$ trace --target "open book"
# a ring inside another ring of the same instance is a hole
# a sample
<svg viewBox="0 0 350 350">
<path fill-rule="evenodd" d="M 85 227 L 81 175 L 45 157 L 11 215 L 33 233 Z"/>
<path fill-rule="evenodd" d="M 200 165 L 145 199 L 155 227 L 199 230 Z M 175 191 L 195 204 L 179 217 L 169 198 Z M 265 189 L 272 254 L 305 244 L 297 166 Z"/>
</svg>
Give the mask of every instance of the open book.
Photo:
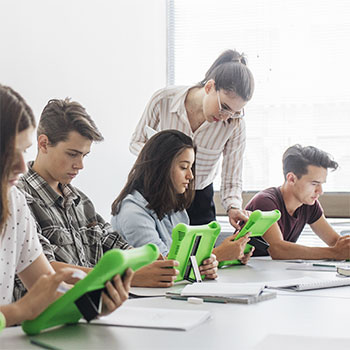
<svg viewBox="0 0 350 350">
<path fill-rule="evenodd" d="M 335 277 L 330 279 L 320 279 L 309 277 L 304 277 L 296 279 L 283 280 L 268 282 L 266 284 L 266 288 L 279 289 L 298 291 L 302 291 L 319 289 L 337 287 L 346 286 L 350 286 L 350 279 L 344 278 Z"/>
</svg>

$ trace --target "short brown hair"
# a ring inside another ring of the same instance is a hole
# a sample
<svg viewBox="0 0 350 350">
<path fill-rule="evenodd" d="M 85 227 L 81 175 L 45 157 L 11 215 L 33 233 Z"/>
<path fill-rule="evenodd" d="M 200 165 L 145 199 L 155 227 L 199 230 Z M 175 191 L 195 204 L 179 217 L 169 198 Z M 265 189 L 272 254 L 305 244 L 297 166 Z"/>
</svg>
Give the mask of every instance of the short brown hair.
<svg viewBox="0 0 350 350">
<path fill-rule="evenodd" d="M 37 136 L 44 134 L 47 136 L 52 146 L 54 146 L 59 142 L 68 140 L 68 135 L 71 131 L 75 131 L 92 141 L 103 141 L 103 137 L 92 119 L 83 106 L 76 102 L 67 98 L 63 100 L 57 99 L 51 99 L 43 109 L 39 123 L 37 132 Z"/>
<path fill-rule="evenodd" d="M 285 179 L 288 173 L 293 172 L 297 177 L 299 179 L 304 175 L 308 173 L 307 167 L 310 165 L 327 169 L 330 168 L 334 170 L 338 169 L 338 163 L 333 160 L 331 156 L 327 153 L 315 147 L 311 146 L 302 147 L 299 143 L 288 148 L 283 155 L 282 164 L 283 162 L 283 171 Z"/>
<path fill-rule="evenodd" d="M 25 130 L 31 126 L 35 128 L 35 120 L 33 112 L 24 99 L 15 91 L 9 87 L 0 84 L 0 165 L 0 233 L 9 215 L 8 200 L 8 183 L 14 160 L 15 150 L 16 135 L 20 132 Z"/>
</svg>

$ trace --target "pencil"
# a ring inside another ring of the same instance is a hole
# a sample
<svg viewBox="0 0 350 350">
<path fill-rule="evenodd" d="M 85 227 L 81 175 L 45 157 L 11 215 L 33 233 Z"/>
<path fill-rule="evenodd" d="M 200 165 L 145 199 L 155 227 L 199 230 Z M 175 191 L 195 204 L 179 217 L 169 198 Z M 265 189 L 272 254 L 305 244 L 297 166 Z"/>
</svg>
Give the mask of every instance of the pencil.
<svg viewBox="0 0 350 350">
<path fill-rule="evenodd" d="M 38 346 L 45 349 L 52 350 L 60 350 L 60 349 L 51 345 L 44 343 L 43 342 L 36 339 L 30 339 L 30 343 Z"/>
</svg>

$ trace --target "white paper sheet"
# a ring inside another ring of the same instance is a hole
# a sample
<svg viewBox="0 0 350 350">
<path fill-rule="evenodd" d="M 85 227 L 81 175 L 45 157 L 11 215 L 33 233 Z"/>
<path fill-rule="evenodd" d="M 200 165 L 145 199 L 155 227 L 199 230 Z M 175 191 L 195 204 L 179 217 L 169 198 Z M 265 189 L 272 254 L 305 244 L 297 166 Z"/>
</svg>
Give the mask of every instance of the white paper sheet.
<svg viewBox="0 0 350 350">
<path fill-rule="evenodd" d="M 140 307 L 126 307 L 122 306 L 110 315 L 102 317 L 97 320 L 93 320 L 91 324 L 118 326 L 162 329 L 181 330 L 186 331 L 208 320 L 211 315 L 209 311 L 197 310 L 173 309 L 152 308 Z"/>
</svg>

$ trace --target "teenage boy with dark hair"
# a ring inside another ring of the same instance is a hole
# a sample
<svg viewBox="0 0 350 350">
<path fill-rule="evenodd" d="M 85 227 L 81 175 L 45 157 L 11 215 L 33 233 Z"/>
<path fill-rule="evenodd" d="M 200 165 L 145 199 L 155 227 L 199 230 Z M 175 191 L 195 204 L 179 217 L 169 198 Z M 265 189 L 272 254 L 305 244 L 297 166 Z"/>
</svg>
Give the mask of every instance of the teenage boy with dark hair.
<svg viewBox="0 0 350 350">
<path fill-rule="evenodd" d="M 258 209 L 265 211 L 277 209 L 281 212 L 281 219 L 264 234 L 264 238 L 270 246 L 268 251 L 273 259 L 332 259 L 341 260 L 350 258 L 350 236 L 341 237 L 331 226 L 327 221 L 324 215 L 323 210 L 318 200 L 319 196 L 323 194 L 322 186 L 326 181 L 328 169 L 337 169 L 338 165 L 326 152 L 311 146 L 303 147 L 297 144 L 288 148 L 283 155 L 283 171 L 285 180 L 282 186 L 269 188 L 256 194 L 245 208 L 251 211 Z M 296 243 L 305 225 L 309 224 L 314 231 L 329 247 L 308 247 Z M 264 255 L 258 250 L 256 255 Z"/>
<path fill-rule="evenodd" d="M 66 100 L 50 100 L 44 109 L 42 113 L 37 132 L 38 152 L 35 161 L 28 164 L 28 171 L 21 179 L 18 186 L 26 195 L 27 201 L 37 223 L 39 237 L 45 254 L 52 266 L 57 271 L 64 267 L 73 266 L 87 272 L 91 270 L 107 250 L 115 248 L 124 249 L 132 248 L 95 210 L 93 204 L 85 194 L 70 184 L 83 168 L 84 157 L 90 152 L 92 142 L 102 141 L 103 137 L 86 111 L 79 103 Z M 159 260 L 142 268 L 135 272 L 132 282 L 132 286 L 163 287 L 171 286 L 178 271 L 173 268 L 178 262 L 171 260 Z M 200 268 L 201 272 L 212 278 L 216 278 L 217 262 L 212 256 Z M 15 295 L 16 299 L 25 291 L 23 287 L 17 285 Z M 75 280 L 65 281 L 74 284 Z"/>
</svg>

